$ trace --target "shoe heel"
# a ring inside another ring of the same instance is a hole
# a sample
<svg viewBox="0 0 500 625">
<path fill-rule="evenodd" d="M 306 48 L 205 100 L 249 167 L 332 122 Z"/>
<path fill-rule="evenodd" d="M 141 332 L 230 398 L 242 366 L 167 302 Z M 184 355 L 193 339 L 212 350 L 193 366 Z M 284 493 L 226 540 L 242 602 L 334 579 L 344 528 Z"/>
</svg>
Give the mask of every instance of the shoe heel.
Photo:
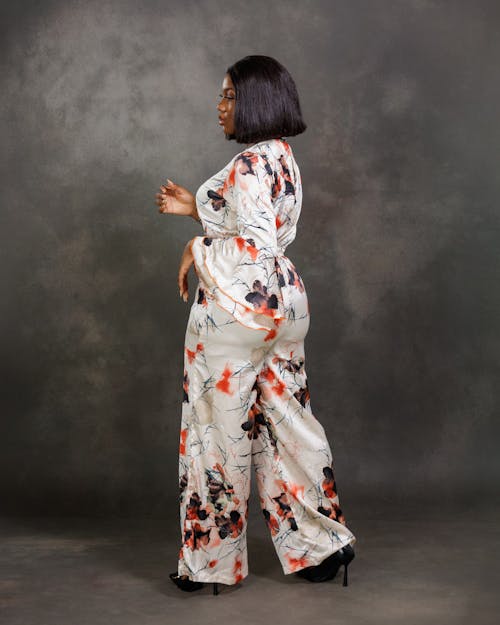
<svg viewBox="0 0 500 625">
<path fill-rule="evenodd" d="M 218 595 L 219 593 L 218 587 L 218 583 L 213 583 L 213 593 L 214 595 Z"/>
<path fill-rule="evenodd" d="M 345 564 L 344 567 L 344 571 L 343 586 L 347 586 L 348 584 L 347 566 L 349 565 Z"/>
</svg>

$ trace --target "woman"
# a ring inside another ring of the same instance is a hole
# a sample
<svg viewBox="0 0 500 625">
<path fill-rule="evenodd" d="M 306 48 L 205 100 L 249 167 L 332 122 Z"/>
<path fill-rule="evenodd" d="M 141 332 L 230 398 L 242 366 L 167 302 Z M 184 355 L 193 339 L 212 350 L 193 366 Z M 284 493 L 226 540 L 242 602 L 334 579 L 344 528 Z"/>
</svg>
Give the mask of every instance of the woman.
<svg viewBox="0 0 500 625">
<path fill-rule="evenodd" d="M 227 69 L 218 106 L 219 120 L 227 139 L 247 145 L 227 165 L 198 188 L 196 196 L 168 179 L 155 198 L 161 212 L 189 215 L 201 223 L 205 232 L 187 242 L 177 274 L 181 298 L 188 302 L 188 271 L 192 263 L 199 279 L 187 326 L 184 353 L 184 385 L 179 454 L 180 517 L 182 545 L 179 552 L 178 571 L 169 576 L 181 590 L 193 591 L 212 581 L 217 595 L 217 583 L 236 584 L 248 575 L 246 536 L 251 465 L 255 466 L 261 509 L 285 575 L 293 572 L 315 583 L 332 579 L 342 564 L 347 586 L 347 566 L 354 556 L 354 538 L 341 511 L 334 477 L 331 450 L 323 428 L 312 413 L 305 366 L 304 342 L 309 326 L 309 308 L 304 283 L 284 249 L 294 240 L 302 201 L 301 177 L 291 147 L 283 137 L 297 135 L 305 130 L 295 83 L 286 69 L 270 56 L 248 55 Z"/>
</svg>

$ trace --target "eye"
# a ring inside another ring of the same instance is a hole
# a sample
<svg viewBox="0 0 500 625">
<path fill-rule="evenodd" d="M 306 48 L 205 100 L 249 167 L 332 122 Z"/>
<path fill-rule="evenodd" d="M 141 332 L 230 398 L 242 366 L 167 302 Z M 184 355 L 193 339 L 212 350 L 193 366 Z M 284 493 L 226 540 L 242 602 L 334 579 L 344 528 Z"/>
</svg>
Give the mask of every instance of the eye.
<svg viewBox="0 0 500 625">
<path fill-rule="evenodd" d="M 221 93 L 219 95 L 219 99 L 224 99 L 224 98 L 228 100 L 234 100 L 236 99 L 235 96 L 229 95 L 225 95 Z"/>
</svg>

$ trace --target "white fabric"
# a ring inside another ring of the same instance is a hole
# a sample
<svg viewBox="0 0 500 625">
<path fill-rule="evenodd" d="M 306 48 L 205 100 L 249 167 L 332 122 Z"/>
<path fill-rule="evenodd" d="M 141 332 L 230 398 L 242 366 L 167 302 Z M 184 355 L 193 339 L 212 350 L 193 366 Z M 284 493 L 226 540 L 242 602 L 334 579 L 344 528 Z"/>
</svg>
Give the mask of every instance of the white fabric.
<svg viewBox="0 0 500 625">
<path fill-rule="evenodd" d="M 334 478 L 332 453 L 322 425 L 312 413 L 305 364 L 304 340 L 309 327 L 309 306 L 304 283 L 292 262 L 283 252 L 294 238 L 302 200 L 300 174 L 288 143 L 280 139 L 261 142 L 237 154 L 223 169 L 200 186 L 195 197 L 205 233 L 194 239 L 192 247 L 199 282 L 191 309 L 185 339 L 182 415 L 179 452 L 180 521 L 182 544 L 179 552 L 178 573 L 196 581 L 236 584 L 248 575 L 246 536 L 251 467 L 255 466 L 262 512 L 285 575 L 319 563 L 335 551 L 357 540 L 344 521 Z"/>
</svg>

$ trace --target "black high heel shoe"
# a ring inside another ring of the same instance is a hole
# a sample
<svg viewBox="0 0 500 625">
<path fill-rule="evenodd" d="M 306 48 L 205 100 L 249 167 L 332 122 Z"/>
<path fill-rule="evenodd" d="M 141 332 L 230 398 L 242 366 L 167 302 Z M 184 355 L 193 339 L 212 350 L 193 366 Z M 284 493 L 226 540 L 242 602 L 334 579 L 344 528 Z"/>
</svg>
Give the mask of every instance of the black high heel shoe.
<svg viewBox="0 0 500 625">
<path fill-rule="evenodd" d="M 181 590 L 185 591 L 190 592 L 203 588 L 206 584 L 203 582 L 199 582 L 191 580 L 188 577 L 184 578 L 181 576 L 179 576 L 177 572 L 170 573 L 170 578 Z M 219 594 L 218 583 L 214 582 L 213 585 L 213 594 L 215 595 Z"/>
<path fill-rule="evenodd" d="M 333 579 L 337 573 L 340 566 L 344 565 L 344 573 L 343 586 L 348 586 L 347 569 L 348 564 L 352 561 L 355 556 L 354 550 L 350 544 L 348 544 L 328 557 L 319 564 L 315 566 L 307 567 L 296 572 L 296 574 L 312 582 L 323 582 Z"/>
</svg>

